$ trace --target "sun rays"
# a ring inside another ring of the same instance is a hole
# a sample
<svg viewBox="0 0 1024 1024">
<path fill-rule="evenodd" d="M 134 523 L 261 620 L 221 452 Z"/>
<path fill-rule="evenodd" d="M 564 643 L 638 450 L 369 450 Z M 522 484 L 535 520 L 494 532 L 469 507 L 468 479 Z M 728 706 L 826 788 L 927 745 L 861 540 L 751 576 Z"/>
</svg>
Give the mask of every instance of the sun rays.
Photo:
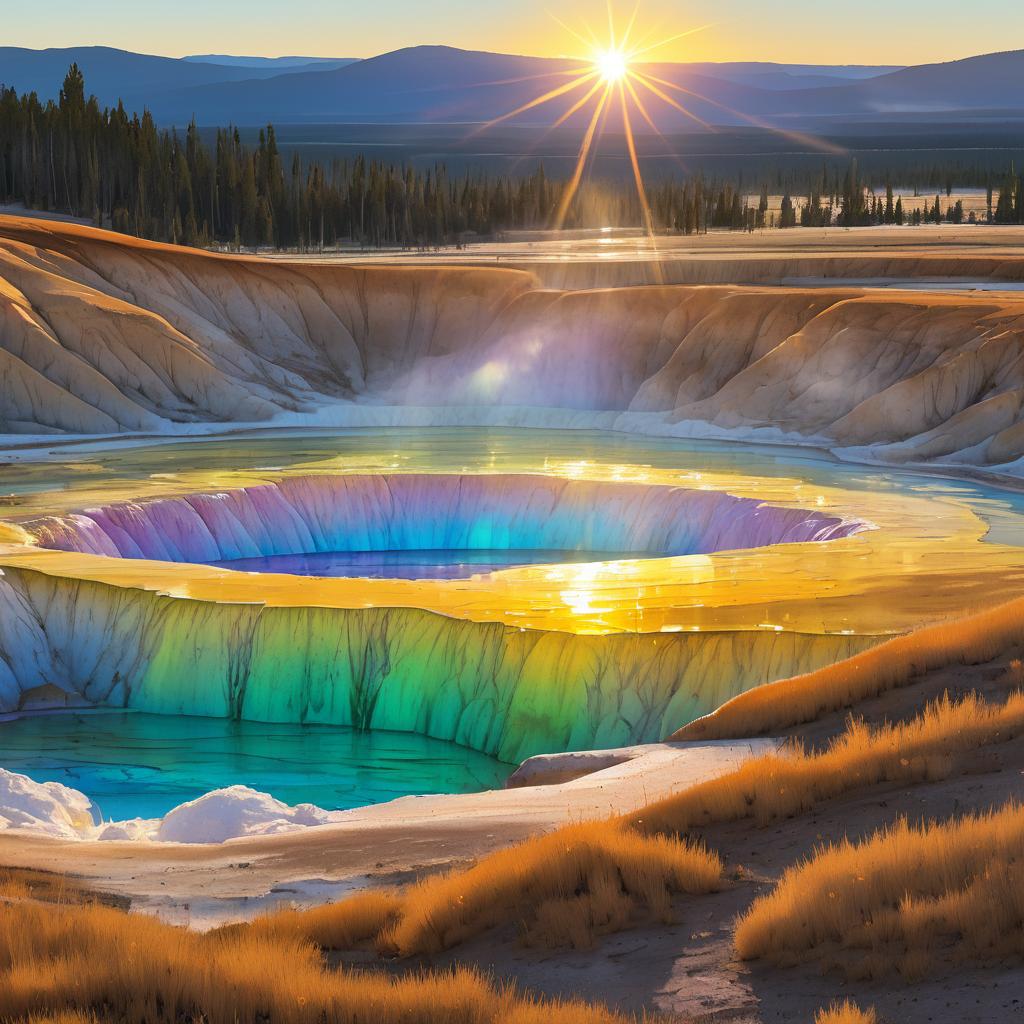
<svg viewBox="0 0 1024 1024">
<path fill-rule="evenodd" d="M 668 106 L 702 129 L 714 130 L 713 126 L 692 108 L 694 102 L 717 109 L 737 120 L 786 136 L 803 145 L 833 153 L 844 151 L 812 136 L 782 130 L 662 76 L 665 72 L 651 62 L 658 50 L 712 27 L 705 24 L 663 36 L 652 30 L 635 39 L 639 12 L 638 5 L 620 33 L 611 0 L 607 0 L 607 26 L 600 35 L 585 23 L 576 29 L 553 14 L 552 18 L 586 54 L 569 58 L 575 66 L 535 77 L 539 79 L 560 79 L 559 83 L 481 126 L 481 131 L 558 100 L 568 105 L 549 126 L 548 133 L 578 116 L 583 132 L 574 168 L 556 212 L 553 228 L 562 229 L 587 170 L 596 142 L 603 136 L 608 119 L 614 113 L 621 117 L 623 142 L 636 187 L 644 229 L 649 236 L 654 236 L 654 222 L 643 179 L 633 121 L 638 117 L 652 133 L 665 140 L 652 111 L 659 106 Z"/>
<path fill-rule="evenodd" d="M 568 78 L 484 125 L 485 130 L 536 108 L 561 99 L 569 104 L 553 123 L 552 128 L 560 127 L 576 115 L 586 118 L 583 134 L 574 169 L 558 207 L 553 228 L 562 228 L 585 174 L 596 140 L 602 135 L 609 113 L 614 110 L 620 114 L 626 150 L 636 187 L 645 230 L 653 236 L 653 221 L 642 176 L 633 125 L 633 117 L 640 117 L 650 130 L 662 135 L 647 105 L 653 100 L 671 106 L 702 127 L 710 127 L 705 121 L 662 87 L 679 88 L 654 76 L 646 66 L 638 63 L 660 48 L 701 31 L 709 26 L 701 26 L 660 38 L 649 32 L 642 38 L 633 40 L 640 7 L 635 8 L 624 30 L 620 32 L 609 0 L 606 35 L 603 39 L 586 24 L 577 30 L 553 15 L 553 20 L 586 51 L 586 55 L 572 58 L 579 66 L 555 73 L 560 78 Z"/>
</svg>

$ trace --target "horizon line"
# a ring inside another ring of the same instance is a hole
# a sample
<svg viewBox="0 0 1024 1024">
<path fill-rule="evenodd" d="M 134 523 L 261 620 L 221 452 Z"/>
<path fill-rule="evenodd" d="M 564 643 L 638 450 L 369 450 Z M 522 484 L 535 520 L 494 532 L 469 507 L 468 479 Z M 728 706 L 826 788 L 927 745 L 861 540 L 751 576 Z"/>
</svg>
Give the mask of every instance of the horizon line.
<svg viewBox="0 0 1024 1024">
<path fill-rule="evenodd" d="M 105 49 L 130 54 L 178 61 L 191 59 L 221 57 L 232 59 L 280 60 L 293 59 L 307 59 L 313 62 L 339 60 L 360 63 L 408 50 L 425 49 L 448 49 L 466 53 L 476 53 L 547 61 L 580 60 L 580 54 L 550 55 L 483 49 L 436 42 L 415 43 L 365 55 L 296 53 L 270 54 L 260 53 L 190 52 L 177 54 L 161 53 L 133 49 L 108 43 L 81 42 L 67 45 L 38 47 L 10 44 L 0 48 L 39 52 L 84 49 Z M 1024 52 L 1024 47 L 988 50 L 943 59 L 933 59 L 916 63 L 882 63 L 838 61 L 776 60 L 760 58 L 714 58 L 695 60 L 659 60 L 642 63 L 686 66 L 691 65 L 761 64 L 777 66 L 884 68 L 897 69 L 954 63 L 979 57 Z"/>
</svg>

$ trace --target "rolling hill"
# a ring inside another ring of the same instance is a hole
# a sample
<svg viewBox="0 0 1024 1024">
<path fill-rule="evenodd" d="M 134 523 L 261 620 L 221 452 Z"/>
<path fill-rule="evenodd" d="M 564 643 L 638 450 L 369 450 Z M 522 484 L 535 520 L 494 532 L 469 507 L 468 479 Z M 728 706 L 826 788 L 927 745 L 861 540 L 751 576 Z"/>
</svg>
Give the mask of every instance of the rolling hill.
<svg viewBox="0 0 1024 1024">
<path fill-rule="evenodd" d="M 582 67 L 579 61 L 473 51 L 433 45 L 405 48 L 363 60 L 343 58 L 193 56 L 177 60 L 99 47 L 41 50 L 0 48 L 0 80 L 22 91 L 36 90 L 43 98 L 54 96 L 68 64 L 76 60 L 86 76 L 87 87 L 108 105 L 120 98 L 132 109 L 149 108 L 161 124 L 183 124 L 194 116 L 201 124 L 309 124 L 313 123 L 460 124 L 491 121 L 568 82 L 566 71 Z M 907 68 L 740 63 L 646 64 L 637 68 L 662 82 L 658 87 L 690 113 L 649 95 L 648 108 L 659 130 L 673 132 L 709 124 L 739 125 L 768 118 L 773 124 L 792 125 L 819 119 L 1000 112 L 1024 111 L 1019 85 L 1024 79 L 1024 50 Z M 583 93 L 582 88 L 516 114 L 515 123 L 540 126 L 553 125 Z M 607 125 L 615 128 L 616 110 L 613 104 Z"/>
<path fill-rule="evenodd" d="M 339 58 L 325 61 L 319 58 L 239 58 L 214 55 L 176 58 L 137 53 L 104 46 L 83 46 L 37 50 L 16 47 L 0 47 L 0 83 L 16 88 L 20 92 L 36 92 L 43 100 L 56 98 L 69 65 L 74 62 L 83 70 L 89 91 L 95 94 L 102 104 L 113 106 L 121 98 L 130 109 L 151 108 L 162 93 L 214 85 L 221 82 L 250 80 L 285 75 L 313 67 L 337 67 L 353 62 L 354 58 Z"/>
<path fill-rule="evenodd" d="M 245 55 L 205 54 L 203 55 L 189 55 L 180 59 L 187 62 L 219 65 L 264 70 L 275 73 L 279 73 L 294 69 L 321 69 L 341 67 L 355 62 L 360 58 L 340 58 L 297 56 L 268 57 Z"/>
</svg>

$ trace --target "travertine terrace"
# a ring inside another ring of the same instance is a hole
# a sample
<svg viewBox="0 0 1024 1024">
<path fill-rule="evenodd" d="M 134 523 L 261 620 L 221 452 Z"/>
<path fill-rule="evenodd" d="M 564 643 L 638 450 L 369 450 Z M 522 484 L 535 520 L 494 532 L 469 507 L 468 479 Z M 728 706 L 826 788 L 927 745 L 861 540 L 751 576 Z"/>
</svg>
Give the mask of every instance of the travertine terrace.
<svg viewBox="0 0 1024 1024">
<path fill-rule="evenodd" d="M 24 692 L 50 682 L 89 701 L 168 712 L 407 729 L 469 745 L 513 762 L 536 752 L 654 741 L 754 684 L 830 664 L 896 633 L 1013 596 L 1024 568 L 1018 549 L 988 541 L 988 524 L 964 506 L 908 492 L 889 494 L 728 473 L 534 462 L 478 475 L 395 475 L 385 459 L 359 477 L 337 460 L 304 463 L 283 454 L 276 470 L 156 473 L 97 490 L 84 483 L 54 491 L 23 488 L 0 524 L 6 625 L 1 626 L 0 704 L 16 709 Z M 638 433 L 808 442 L 891 461 L 940 461 L 1013 473 L 1024 384 L 1024 296 L 1008 290 L 1024 264 L 997 247 L 981 249 L 965 269 L 995 280 L 995 292 L 698 283 L 774 274 L 945 275 L 961 265 L 932 247 L 912 252 L 867 251 L 863 233 L 827 242 L 810 254 L 734 252 L 711 239 L 664 259 L 665 273 L 693 283 L 562 291 L 543 286 L 543 259 L 528 271 L 427 259 L 398 266 L 218 255 L 133 240 L 83 227 L 0 218 L 4 422 L 8 431 L 86 434 L 207 433 L 239 426 L 498 423 L 613 428 Z M 625 553 L 624 563 L 514 569 L 457 581 L 335 580 L 237 572 L 204 564 L 237 557 L 338 548 L 574 547 L 584 535 L 591 549 Z"/>
</svg>

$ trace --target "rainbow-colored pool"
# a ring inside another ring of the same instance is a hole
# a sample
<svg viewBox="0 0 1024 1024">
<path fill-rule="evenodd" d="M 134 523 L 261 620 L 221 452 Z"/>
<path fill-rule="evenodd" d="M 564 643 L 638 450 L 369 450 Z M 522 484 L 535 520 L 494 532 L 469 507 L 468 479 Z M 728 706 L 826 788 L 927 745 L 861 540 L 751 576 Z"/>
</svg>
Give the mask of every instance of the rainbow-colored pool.
<svg viewBox="0 0 1024 1024">
<path fill-rule="evenodd" d="M 977 482 L 852 466 L 813 451 L 575 431 L 387 428 L 343 431 L 276 431 L 140 444 L 56 446 L 10 465 L 0 519 L 2 585 L 20 628 L 0 627 L 0 699 L 15 707 L 28 683 L 53 684 L 91 705 L 157 714 L 407 732 L 451 742 L 511 763 L 535 753 L 655 741 L 749 686 L 832 662 L 899 632 L 1012 598 L 1024 582 L 1024 501 L 1019 494 Z M 315 575 L 317 558 L 341 558 L 345 573 Z M 389 573 L 388 566 L 412 561 L 413 570 Z"/>
</svg>

